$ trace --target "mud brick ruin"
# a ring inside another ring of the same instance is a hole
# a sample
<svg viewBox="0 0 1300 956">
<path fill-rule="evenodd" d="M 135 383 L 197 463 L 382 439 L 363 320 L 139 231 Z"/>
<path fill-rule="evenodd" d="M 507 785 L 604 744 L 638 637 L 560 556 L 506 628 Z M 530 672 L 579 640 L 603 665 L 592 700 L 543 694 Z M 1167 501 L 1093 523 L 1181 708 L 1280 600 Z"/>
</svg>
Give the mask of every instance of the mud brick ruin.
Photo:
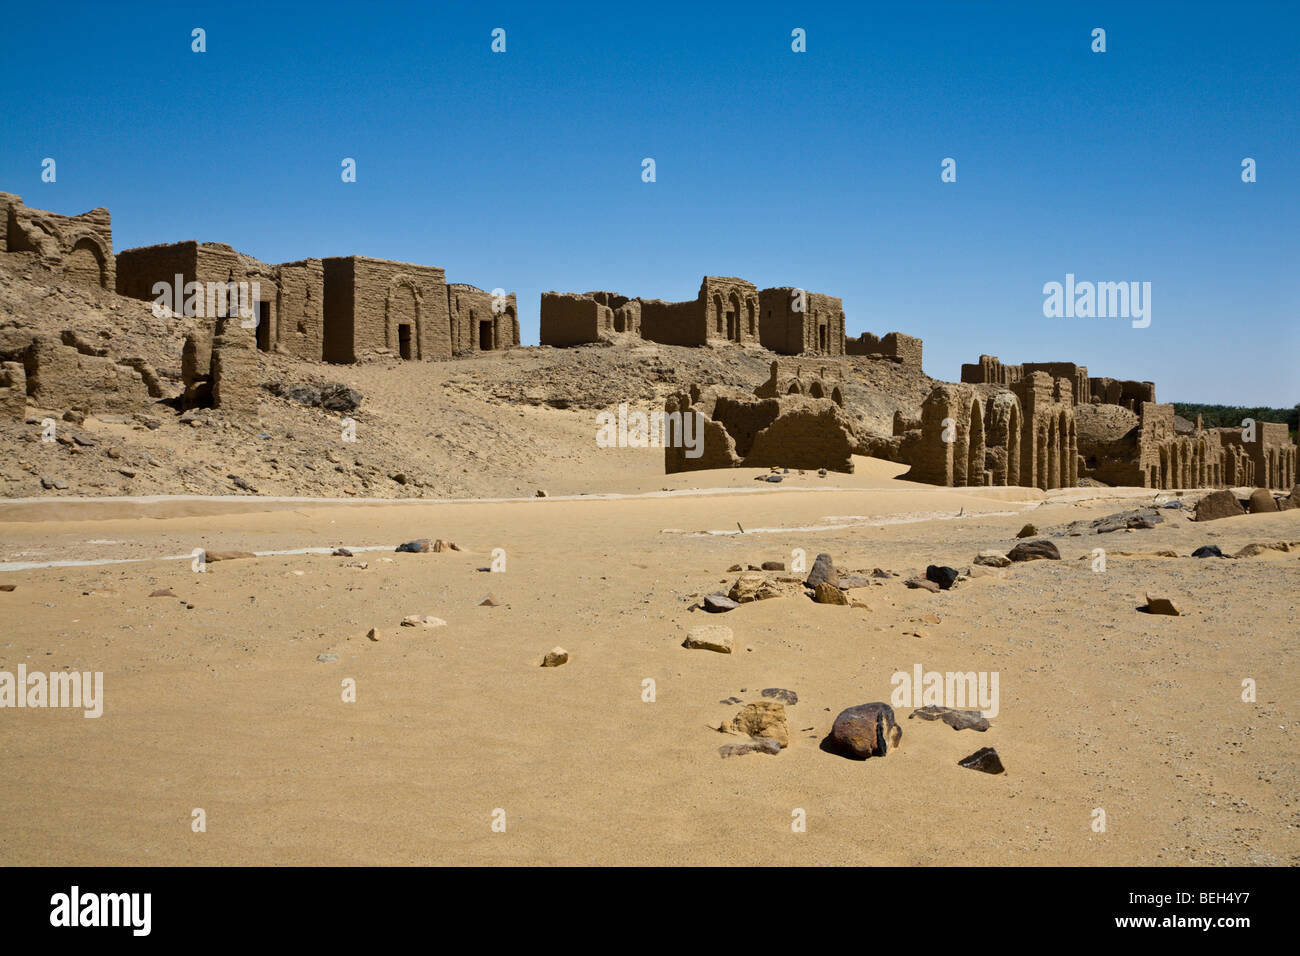
<svg viewBox="0 0 1300 956">
<path fill-rule="evenodd" d="M 946 384 L 935 387 L 922 405 L 921 426 L 904 438 L 903 454 L 913 467 L 904 478 L 935 484 L 955 486 L 1016 485 L 1046 489 L 1077 485 L 1076 430 L 1072 384 L 1067 378 L 1053 378 L 1045 372 L 1032 372 L 1007 389 L 988 395 L 970 384 Z"/>
<path fill-rule="evenodd" d="M 112 290 L 115 282 L 115 262 L 112 250 L 111 218 L 108 209 L 98 208 L 76 216 L 67 216 L 26 207 L 19 195 L 0 191 L 0 253 L 30 253 L 45 266 L 73 280 Z"/>
<path fill-rule="evenodd" d="M 1207 428 L 1177 417 L 1171 404 L 1157 404 L 1153 382 L 1090 377 L 1086 367 L 1069 362 L 1006 364 L 989 354 L 961 367 L 960 382 L 936 384 L 919 408 L 896 409 L 891 435 L 857 434 L 845 406 L 849 355 L 887 361 L 922 374 L 923 341 L 898 331 L 847 339 L 841 299 L 790 287 L 762 288 L 736 277 L 704 276 L 695 299 L 679 302 L 629 297 L 609 291 L 541 295 L 541 342 L 553 346 L 607 343 L 742 347 L 786 356 L 771 363 L 769 377 L 750 392 L 699 383 L 667 398 L 667 412 L 695 416 L 703 430 L 703 455 L 691 459 L 680 446 L 665 448 L 665 470 L 777 466 L 852 471 L 853 454 L 870 454 L 908 464 L 910 480 L 953 486 L 1071 487 L 1083 480 L 1156 489 L 1259 486 L 1288 489 L 1297 481 L 1297 450 L 1284 423 L 1257 422 L 1252 435 L 1240 428 Z M 67 279 L 113 308 L 116 295 L 157 303 L 159 283 L 170 290 L 171 315 L 185 318 L 179 407 L 215 406 L 231 416 L 256 416 L 263 351 L 311 362 L 353 363 L 373 356 L 435 362 L 520 345 L 516 298 L 445 280 L 444 269 L 354 255 L 269 264 L 217 242 L 182 241 L 113 252 L 111 220 L 106 208 L 71 216 L 29 208 L 15 194 L 0 192 L 0 257 Z M 31 408 L 132 413 L 166 396 L 157 372 L 139 355 L 114 356 L 75 330 L 43 331 L 18 322 L 0 326 L 0 419 L 22 420 Z M 231 286 L 258 289 L 255 302 L 230 298 Z"/>
<path fill-rule="evenodd" d="M 895 331 L 880 337 L 868 332 L 862 334 L 856 339 L 846 339 L 845 354 L 866 356 L 879 359 L 887 359 L 902 365 L 919 369 L 922 365 L 922 357 L 923 343 L 921 339 Z"/>
<path fill-rule="evenodd" d="M 665 437 L 665 465 L 666 473 L 728 467 L 781 467 L 831 470 L 851 473 L 857 440 L 851 421 L 845 412 L 840 370 L 827 367 L 802 367 L 789 362 L 772 362 L 770 379 L 750 394 L 724 387 L 691 385 L 689 391 L 670 396 L 665 403 L 666 421 L 694 415 L 694 434 L 701 435 L 703 451 L 699 457 L 689 457 L 679 431 L 669 428 Z"/>
<path fill-rule="evenodd" d="M 189 241 L 126 250 L 117 256 L 117 292 L 134 298 L 154 300 L 156 283 L 184 286 L 193 281 L 205 286 L 257 282 L 255 341 L 257 350 L 282 352 L 306 360 L 351 363 L 365 356 L 389 354 L 408 360 L 442 360 L 469 353 L 510 348 L 519 344 L 517 309 L 513 293 L 495 304 L 492 295 L 472 286 L 446 283 L 444 269 L 359 256 L 315 258 L 269 266 L 224 244 Z M 216 314 L 203 316 L 215 320 L 235 311 L 224 302 Z M 210 322 L 200 332 L 210 336 L 215 330 Z"/>
<path fill-rule="evenodd" d="M 996 357 L 983 355 L 978 363 L 962 365 L 962 384 L 937 386 L 923 403 L 921 422 L 908 422 L 896 415 L 894 433 L 901 436 L 899 457 L 913 466 L 907 478 L 941 485 L 1019 485 L 1044 489 L 1075 486 L 1082 477 L 1105 484 L 1162 489 L 1259 485 L 1287 489 L 1295 483 L 1297 452 L 1285 424 L 1257 422 L 1255 440 L 1247 443 L 1240 428 L 1205 429 L 1200 422 L 1186 423 L 1176 417 L 1172 404 L 1156 404 L 1154 383 L 1088 377 L 1086 367 L 1066 362 L 1003 365 Z"/>
<path fill-rule="evenodd" d="M 1082 405 L 1096 402 L 1123 407 L 1135 413 L 1139 411 L 1142 403 L 1155 401 L 1155 383 L 1117 380 L 1109 378 L 1089 378 L 1087 367 L 1066 362 L 1030 363 L 1018 365 L 1003 365 L 996 356 L 981 355 L 977 363 L 961 365 L 961 383 L 990 384 L 1010 387 L 1032 372 L 1044 372 L 1055 378 L 1064 377 L 1072 382 L 1075 405 Z"/>
<path fill-rule="evenodd" d="M 749 281 L 732 277 L 704 276 L 696 299 L 679 302 L 627 297 L 611 292 L 566 293 L 548 292 L 541 296 L 540 335 L 542 345 L 567 346 L 613 341 L 621 334 L 630 333 L 645 341 L 679 346 L 754 345 L 785 355 L 844 355 L 844 313 L 840 298 L 786 287 L 759 290 Z"/>
</svg>

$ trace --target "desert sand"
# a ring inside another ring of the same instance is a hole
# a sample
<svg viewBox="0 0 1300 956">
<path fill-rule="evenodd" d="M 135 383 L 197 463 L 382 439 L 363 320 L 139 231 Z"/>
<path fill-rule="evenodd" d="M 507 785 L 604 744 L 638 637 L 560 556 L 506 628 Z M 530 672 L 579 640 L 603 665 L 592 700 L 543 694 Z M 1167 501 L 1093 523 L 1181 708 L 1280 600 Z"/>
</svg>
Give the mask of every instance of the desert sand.
<svg viewBox="0 0 1300 956">
<path fill-rule="evenodd" d="M 1154 529 L 1052 537 L 1075 523 L 1179 496 L 1134 489 L 934 488 L 897 479 L 906 466 L 859 458 L 855 475 L 788 474 L 780 484 L 759 483 L 752 469 L 663 476 L 661 452 L 620 451 L 619 475 L 596 495 L 461 501 L 339 501 L 250 497 L 9 500 L 0 505 L 1 612 L 0 669 L 103 671 L 104 715 L 89 719 L 76 709 L 25 709 L 0 712 L 0 864 L 1297 864 L 1300 852 L 1295 810 L 1300 509 L 1196 524 L 1174 507 Z M 1001 707 L 986 733 L 908 718 L 911 707 L 896 708 L 902 745 L 884 757 L 855 762 L 821 747 L 837 713 L 855 704 L 890 700 L 892 673 L 924 670 L 998 672 Z M 841 570 L 894 572 L 848 594 L 870 607 L 817 605 L 800 593 L 707 615 L 698 600 L 735 582 L 731 567 L 790 560 L 793 549 L 830 553 Z M 788 749 L 723 759 L 717 748 L 740 739 L 715 728 L 768 687 L 794 690 Z M 934 594 L 902 584 L 934 563 L 965 569 L 983 548 L 1010 549 L 1026 521 L 1059 546 L 1062 560 L 1024 562 Z M 688 629 L 722 623 L 736 635 L 732 655 L 682 647 Z M 1227 561 L 1189 557 L 1203 543 L 1232 554 L 1251 542 L 1281 542 L 1290 548 Z M 984 746 L 997 748 L 1007 773 L 988 776 L 957 764 Z M 414 537 L 452 540 L 463 550 L 412 554 L 392 550 Z M 192 570 L 193 549 L 264 552 Z M 1184 612 L 1175 618 L 1141 612 L 1147 591 L 1171 597 Z M 444 627 L 399 627 L 404 615 L 440 617 Z M 537 666 L 556 644 L 571 655 L 564 667 Z M 1257 682 L 1257 701 L 1242 701 L 1244 678 Z M 1106 549 L 1106 571 L 1092 571 L 1095 547 Z M 507 570 L 484 571 L 500 547 Z M 205 811 L 206 832 L 193 832 L 194 809 Z"/>
</svg>

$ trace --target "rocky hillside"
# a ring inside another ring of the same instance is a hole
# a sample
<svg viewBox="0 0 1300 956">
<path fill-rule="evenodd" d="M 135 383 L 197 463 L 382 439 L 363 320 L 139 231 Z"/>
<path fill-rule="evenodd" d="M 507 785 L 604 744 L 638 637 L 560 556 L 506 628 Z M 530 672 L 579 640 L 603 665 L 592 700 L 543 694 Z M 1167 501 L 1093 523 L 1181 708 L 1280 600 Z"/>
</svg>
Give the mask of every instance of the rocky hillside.
<svg viewBox="0 0 1300 956">
<path fill-rule="evenodd" d="M 766 380 L 773 355 L 762 350 L 689 348 L 635 342 L 564 349 L 529 347 L 442 363 L 411 363 L 385 358 L 342 367 L 258 352 L 263 393 L 257 421 L 237 421 L 208 410 L 179 411 L 182 347 L 192 319 L 153 316 L 150 304 L 60 280 L 19 255 L 0 260 L 0 346 L 41 333 L 57 337 L 87 353 L 146 368 L 159 395 L 127 414 L 81 416 L 75 409 L 27 407 L 24 419 L 0 425 L 7 452 L 0 466 L 0 495 L 13 497 L 48 495 L 237 494 L 403 497 L 438 496 L 470 497 L 527 495 L 542 487 L 555 493 L 580 486 L 593 491 L 625 474 L 663 474 L 661 452 L 596 448 L 595 413 L 625 403 L 646 409 L 661 408 L 665 397 L 698 382 L 751 389 Z M 889 434 L 895 409 L 915 416 L 933 380 L 892 363 L 853 357 L 842 360 L 849 415 L 863 434 Z M 344 440 L 343 417 L 356 420 L 356 442 Z M 333 399 L 319 395 L 326 383 L 338 383 Z"/>
</svg>

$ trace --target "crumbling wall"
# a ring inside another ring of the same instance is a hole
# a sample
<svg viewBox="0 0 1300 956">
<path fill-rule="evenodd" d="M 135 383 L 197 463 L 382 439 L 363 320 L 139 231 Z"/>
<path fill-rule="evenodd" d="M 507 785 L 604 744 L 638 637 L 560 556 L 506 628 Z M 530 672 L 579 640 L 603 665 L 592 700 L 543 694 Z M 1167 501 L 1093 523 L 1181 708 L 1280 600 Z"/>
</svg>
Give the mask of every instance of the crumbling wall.
<svg viewBox="0 0 1300 956">
<path fill-rule="evenodd" d="M 2 361 L 0 365 L 0 421 L 20 422 L 25 420 L 26 410 L 26 377 L 24 368 L 21 362 L 13 361 Z"/>
<path fill-rule="evenodd" d="M 780 354 L 791 355 L 845 355 L 844 316 L 841 299 L 792 287 L 779 287 L 760 290 L 758 297 L 760 343 L 765 347 Z"/>
<path fill-rule="evenodd" d="M 985 474 L 986 453 L 983 400 L 978 391 L 968 385 L 947 383 L 935 386 L 922 404 L 920 438 L 909 447 L 911 469 L 903 477 L 909 480 L 949 486 L 984 485 L 991 482 L 993 476 Z"/>
<path fill-rule="evenodd" d="M 838 365 L 785 359 L 771 362 L 769 379 L 753 390 L 757 397 L 772 398 L 788 395 L 804 395 L 814 398 L 828 398 L 843 408 L 845 404 L 843 389 L 843 370 Z"/>
<path fill-rule="evenodd" d="M 699 458 L 689 458 L 681 442 L 665 442 L 665 467 L 667 473 L 725 467 L 782 467 L 853 472 L 852 456 L 857 445 L 853 427 L 844 410 L 828 399 L 815 399 L 799 395 L 785 395 L 774 398 L 759 398 L 716 388 L 692 387 L 690 392 L 669 397 L 665 405 L 668 414 L 696 415 L 703 435 L 703 452 Z"/>
<path fill-rule="evenodd" d="M 668 345 L 699 346 L 707 344 L 709 339 L 699 300 L 676 302 L 642 298 L 641 303 L 641 334 L 646 340 Z"/>
<path fill-rule="evenodd" d="M 864 332 L 856 339 L 847 339 L 845 343 L 845 354 L 858 355 L 893 361 L 902 365 L 920 370 L 922 366 L 923 344 L 922 339 L 895 331 L 879 337 L 869 332 Z"/>
<path fill-rule="evenodd" d="M 606 324 L 604 314 L 608 310 L 592 297 L 576 293 L 542 293 L 540 308 L 540 344 L 562 347 L 599 342 Z M 608 322 L 612 326 L 612 315 Z"/>
<path fill-rule="evenodd" d="M 280 264 L 277 268 L 278 297 L 275 304 L 276 321 L 273 338 L 275 350 L 308 361 L 320 361 L 323 357 L 324 335 L 324 272 L 322 259 L 310 258 L 296 262 Z"/>
<path fill-rule="evenodd" d="M 1137 414 L 1140 410 L 1143 402 L 1156 402 L 1154 383 L 1100 377 L 1089 379 L 1089 392 L 1092 401 L 1122 407 Z"/>
<path fill-rule="evenodd" d="M 58 336 L 26 330 L 10 330 L 0 340 L 0 362 L 21 364 L 21 377 L 11 368 L 5 378 L 9 389 L 23 388 L 24 403 L 39 409 L 58 410 L 76 409 L 90 413 L 113 413 L 134 412 L 151 401 L 150 388 L 140 370 L 109 355 L 105 349 L 94 349 L 80 344 L 74 332 Z M 11 391 L 7 400 L 16 408 L 18 395 Z"/>
<path fill-rule="evenodd" d="M 218 319 L 211 350 L 211 389 L 213 406 L 231 416 L 255 418 L 258 412 L 259 380 L 259 367 L 253 331 L 244 327 L 236 316 Z"/>
<path fill-rule="evenodd" d="M 705 323 L 705 333 L 708 344 L 761 344 L 758 320 L 759 298 L 758 290 L 752 283 L 736 277 L 704 276 L 697 298 Z"/>
<path fill-rule="evenodd" d="M 56 271 L 71 280 L 112 291 L 116 283 L 116 268 L 112 245 L 111 217 L 109 211 L 101 207 L 72 217 L 26 206 L 19 195 L 0 192 L 0 252 L 33 254 L 43 266 Z"/>
<path fill-rule="evenodd" d="M 507 349 L 518 345 L 518 327 L 514 294 L 509 294 L 499 303 L 492 294 L 471 285 L 458 283 L 447 285 L 448 310 L 453 353 L 458 354 Z"/>
</svg>

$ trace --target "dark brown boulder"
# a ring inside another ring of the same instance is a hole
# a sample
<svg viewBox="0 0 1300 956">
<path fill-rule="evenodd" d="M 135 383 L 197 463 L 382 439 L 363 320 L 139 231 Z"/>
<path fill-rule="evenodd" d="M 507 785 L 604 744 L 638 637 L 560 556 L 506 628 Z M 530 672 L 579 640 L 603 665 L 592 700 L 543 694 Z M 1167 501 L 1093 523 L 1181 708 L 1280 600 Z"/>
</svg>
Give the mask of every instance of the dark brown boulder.
<svg viewBox="0 0 1300 956">
<path fill-rule="evenodd" d="M 874 702 L 845 709 L 836 717 L 831 735 L 834 742 L 845 754 L 864 759 L 876 756 L 886 756 L 891 748 L 898 748 L 903 733 L 896 722 L 894 712 L 888 704 L 881 702 Z"/>
<path fill-rule="evenodd" d="M 991 774 L 1003 774 L 1005 770 L 995 749 L 986 747 L 979 750 L 967 757 L 959 761 L 959 765 L 965 768 L 976 770 Z"/>
<path fill-rule="evenodd" d="M 1059 551 L 1054 543 L 1044 539 L 1028 541 L 1017 544 L 1006 556 L 1013 562 L 1044 559 L 1055 560 L 1060 560 Z"/>
<path fill-rule="evenodd" d="M 1235 494 L 1229 490 L 1221 490 L 1212 493 L 1199 500 L 1195 508 L 1195 521 L 1205 521 L 1246 514 Z"/>
</svg>

